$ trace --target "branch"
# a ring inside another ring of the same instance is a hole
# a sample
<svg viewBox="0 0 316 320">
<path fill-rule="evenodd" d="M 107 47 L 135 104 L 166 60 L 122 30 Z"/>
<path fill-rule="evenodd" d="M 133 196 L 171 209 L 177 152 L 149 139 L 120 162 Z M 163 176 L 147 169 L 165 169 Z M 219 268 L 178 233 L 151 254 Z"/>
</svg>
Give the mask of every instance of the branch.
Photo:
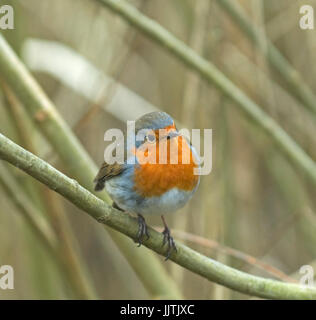
<svg viewBox="0 0 316 320">
<path fill-rule="evenodd" d="M 264 112 L 262 108 L 252 100 L 211 63 L 203 58 L 156 22 L 144 15 L 131 5 L 123 0 L 97 0 L 113 11 L 121 16 L 125 20 L 138 29 L 163 48 L 166 49 L 180 60 L 199 74 L 210 84 L 214 85 L 234 102 L 246 116 L 270 137 L 272 140 L 289 159 L 316 185 L 316 164 L 294 140 L 268 115 Z"/>
<path fill-rule="evenodd" d="M 66 176 L 39 158 L 16 144 L 0 133 L 0 158 L 10 163 L 24 171 L 63 196 L 79 208 L 86 212 L 93 218 L 99 222 L 107 225 L 133 239 L 137 239 L 138 227 L 137 220 L 126 213 L 116 210 L 81 186 L 78 182 Z M 177 243 L 178 251 L 173 253 L 170 259 L 185 268 L 209 280 L 246 294 L 254 295 L 260 297 L 274 299 L 316 299 L 316 289 L 262 278 L 250 275 L 232 268 L 206 257 L 182 244 Z M 149 232 L 150 238 L 143 242 L 145 246 L 164 256 L 168 253 L 166 246 L 162 246 L 163 235 L 149 227 Z"/>
<path fill-rule="evenodd" d="M 77 138 L 73 133 L 39 85 L 28 71 L 0 33 L 0 72 L 4 77 L 6 81 L 26 108 L 28 113 L 36 122 L 70 173 L 74 177 L 86 188 L 92 190 L 93 188 L 93 180 L 98 169 L 95 164 Z M 156 297 L 161 297 L 173 299 L 179 299 L 182 297 L 174 281 L 170 277 L 165 269 L 157 257 L 147 250 L 134 250 L 133 244 L 120 234 L 111 230 L 108 230 L 111 237 L 150 294 Z M 112 200 L 104 191 L 100 196 L 104 202 L 111 204 Z M 152 277 L 151 272 L 155 273 L 156 277 Z"/>
</svg>

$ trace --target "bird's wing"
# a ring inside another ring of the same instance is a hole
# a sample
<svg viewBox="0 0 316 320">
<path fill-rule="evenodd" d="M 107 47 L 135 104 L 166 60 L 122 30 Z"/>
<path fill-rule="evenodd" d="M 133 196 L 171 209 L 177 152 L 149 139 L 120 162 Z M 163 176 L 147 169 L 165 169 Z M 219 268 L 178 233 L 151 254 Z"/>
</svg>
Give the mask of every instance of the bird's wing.
<svg viewBox="0 0 316 320">
<path fill-rule="evenodd" d="M 101 167 L 94 181 L 96 183 L 95 190 L 96 191 L 100 191 L 104 188 L 105 184 L 106 181 L 120 174 L 124 171 L 124 165 L 122 164 L 116 163 L 112 164 L 108 164 L 104 162 Z"/>
</svg>

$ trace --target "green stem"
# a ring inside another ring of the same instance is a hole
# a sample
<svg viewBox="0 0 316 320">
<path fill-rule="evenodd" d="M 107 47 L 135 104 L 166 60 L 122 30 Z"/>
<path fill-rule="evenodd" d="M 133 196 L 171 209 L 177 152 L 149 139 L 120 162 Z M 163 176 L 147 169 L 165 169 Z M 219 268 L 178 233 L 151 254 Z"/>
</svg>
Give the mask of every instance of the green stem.
<svg viewBox="0 0 316 320">
<path fill-rule="evenodd" d="M 81 186 L 77 181 L 68 177 L 54 168 L 50 165 L 31 153 L 16 144 L 0 133 L 0 157 L 5 160 L 24 171 L 66 198 L 79 208 L 87 213 L 96 220 L 109 226 L 133 239 L 137 239 L 138 228 L 138 224 L 136 219 L 120 211 L 116 210 Z M 183 267 L 212 281 L 243 293 L 265 298 L 276 299 L 316 299 L 316 289 L 257 277 L 237 270 L 206 257 L 182 244 L 177 243 L 178 252 L 173 252 L 170 259 Z M 166 246 L 161 246 L 163 239 L 162 234 L 150 228 L 149 231 L 150 238 L 144 241 L 145 246 L 164 256 L 168 253 Z M 153 278 L 157 274 L 152 274 Z"/>
<path fill-rule="evenodd" d="M 230 98 L 250 120 L 265 132 L 280 149 L 298 168 L 302 170 L 311 181 L 316 185 L 316 164 L 294 140 L 268 115 L 264 112 L 262 108 L 252 100 L 211 63 L 203 58 L 190 48 L 153 20 L 145 16 L 134 7 L 123 0 L 97 0 L 119 15 L 154 41 L 166 49 L 184 63 L 198 73 L 211 84 L 215 85 L 218 89 Z"/>
</svg>

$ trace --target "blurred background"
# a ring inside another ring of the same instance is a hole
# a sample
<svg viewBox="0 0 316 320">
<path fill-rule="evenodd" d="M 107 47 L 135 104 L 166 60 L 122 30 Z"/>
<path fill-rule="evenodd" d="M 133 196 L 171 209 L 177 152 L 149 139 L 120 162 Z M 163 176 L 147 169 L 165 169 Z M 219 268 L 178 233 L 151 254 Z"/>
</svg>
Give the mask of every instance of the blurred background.
<svg viewBox="0 0 316 320">
<path fill-rule="evenodd" d="M 97 165 L 101 165 L 106 144 L 103 140 L 104 132 L 110 128 L 124 128 L 126 120 L 132 120 L 145 113 L 158 109 L 169 112 L 180 128 L 213 128 L 213 168 L 210 175 L 202 177 L 199 190 L 187 206 L 177 213 L 167 217 L 175 239 L 218 261 L 252 274 L 284 281 L 293 281 L 299 279 L 297 272 L 302 265 L 313 265 L 316 258 L 316 195 L 314 185 L 294 167 L 273 143 L 222 93 L 153 42 L 95 0 L 10 0 L 8 4 L 13 5 L 15 29 L 1 32 L 42 87 Z M 300 6 L 306 3 L 316 7 L 316 1 L 266 0 L 137 0 L 128 2 L 156 21 L 216 66 L 241 89 L 264 109 L 312 158 L 316 158 L 316 138 L 315 115 L 297 97 L 275 66 L 267 61 L 265 48 L 272 44 L 301 76 L 306 86 L 316 93 L 316 34 L 315 30 L 303 30 L 299 28 Z M 74 260 L 79 260 L 89 286 L 98 299 L 143 299 L 160 298 L 152 296 L 103 228 L 68 202 L 22 172 L 2 163 L 0 169 L 0 176 L 4 181 L 0 187 L 0 265 L 12 265 L 15 270 L 15 290 L 0 290 L 0 299 L 73 299 L 82 297 L 76 289 L 77 271 L 71 267 Z M 7 85 L 5 79 L 1 78 L 0 93 L 0 131 L 13 140 L 67 174 L 63 164 L 50 144 L 28 115 L 23 106 Z M 159 257 L 162 266 L 176 283 L 183 297 L 191 299 L 249 299 L 250 297 L 219 286 Z M 67 257 L 60 268 L 24 216 L 22 208 L 16 205 L 16 195 L 22 202 L 26 198 L 36 213 L 53 227 L 57 235 L 61 237 L 61 250 Z M 234 3 L 245 15 L 247 27 L 232 14 L 229 3 Z M 249 36 L 249 30 L 260 30 L 260 45 L 255 45 L 256 37 Z M 160 219 L 153 217 L 146 220 L 153 227 L 161 227 Z M 4 183 L 11 183 L 15 196 L 5 191 Z M 135 245 L 131 250 L 139 250 Z"/>
</svg>

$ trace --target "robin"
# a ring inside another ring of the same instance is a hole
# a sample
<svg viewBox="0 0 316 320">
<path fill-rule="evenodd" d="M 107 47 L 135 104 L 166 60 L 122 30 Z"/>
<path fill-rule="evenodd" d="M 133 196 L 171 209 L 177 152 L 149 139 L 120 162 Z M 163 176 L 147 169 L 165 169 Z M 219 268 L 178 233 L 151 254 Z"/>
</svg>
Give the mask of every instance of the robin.
<svg viewBox="0 0 316 320">
<path fill-rule="evenodd" d="M 163 236 L 164 234 L 163 245 L 168 244 L 167 261 L 173 250 L 177 250 L 164 217 L 166 213 L 174 212 L 184 206 L 192 196 L 198 187 L 200 178 L 194 169 L 199 169 L 199 157 L 191 144 L 184 136 L 179 133 L 171 116 L 164 112 L 151 112 L 140 117 L 135 123 L 135 134 L 133 147 L 128 150 L 128 143 L 124 144 L 125 154 L 124 163 L 116 162 L 112 164 L 103 163 L 94 181 L 96 191 L 101 191 L 104 187 L 112 199 L 114 208 L 137 215 L 139 227 L 136 240 L 141 246 L 144 236 L 149 237 L 144 215 L 160 214 L 164 225 Z"/>
</svg>

